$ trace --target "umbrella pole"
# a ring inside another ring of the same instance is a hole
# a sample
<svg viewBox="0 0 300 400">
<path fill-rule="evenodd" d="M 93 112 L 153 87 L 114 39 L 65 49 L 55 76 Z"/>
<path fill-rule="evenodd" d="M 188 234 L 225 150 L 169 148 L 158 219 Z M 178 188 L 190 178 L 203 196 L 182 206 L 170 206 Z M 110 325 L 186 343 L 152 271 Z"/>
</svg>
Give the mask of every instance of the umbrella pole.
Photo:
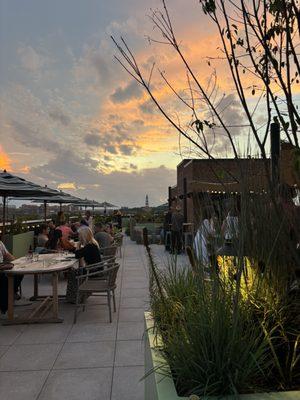
<svg viewBox="0 0 300 400">
<path fill-rule="evenodd" d="M 47 202 L 45 199 L 44 204 L 44 221 L 46 224 L 47 218 Z"/>
<path fill-rule="evenodd" d="M 60 203 L 60 212 L 62 212 L 62 203 Z"/>
<path fill-rule="evenodd" d="M 5 232 L 5 228 L 6 212 L 6 196 L 3 196 L 3 207 L 2 224 L 2 239 L 4 239 Z"/>
</svg>

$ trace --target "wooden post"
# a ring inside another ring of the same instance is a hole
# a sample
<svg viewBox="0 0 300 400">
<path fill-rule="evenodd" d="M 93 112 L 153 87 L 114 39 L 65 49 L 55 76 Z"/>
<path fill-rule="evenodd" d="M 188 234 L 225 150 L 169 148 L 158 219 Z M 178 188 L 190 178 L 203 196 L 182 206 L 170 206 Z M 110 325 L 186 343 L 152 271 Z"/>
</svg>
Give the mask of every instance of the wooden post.
<svg viewBox="0 0 300 400">
<path fill-rule="evenodd" d="M 52 292 L 53 310 L 53 316 L 54 318 L 58 318 L 58 275 L 55 271 L 52 276 Z"/>
<path fill-rule="evenodd" d="M 183 180 L 183 203 L 184 219 L 185 224 L 187 221 L 187 180 L 185 177 Z"/>
<path fill-rule="evenodd" d="M 278 187 L 278 185 L 280 182 L 280 126 L 278 122 L 276 122 L 271 124 L 270 138 L 271 142 L 271 165 L 272 181 L 274 188 Z"/>
<path fill-rule="evenodd" d="M 14 277 L 12 274 L 8 274 L 7 279 L 8 277 L 8 320 L 13 320 L 14 316 Z"/>
<path fill-rule="evenodd" d="M 168 205 L 170 209 L 172 204 L 171 191 L 171 186 L 169 186 L 168 189 Z"/>
<path fill-rule="evenodd" d="M 44 220 L 46 223 L 47 219 L 47 202 L 48 201 L 44 200 Z"/>
<path fill-rule="evenodd" d="M 6 196 L 3 196 L 3 206 L 2 223 L 2 241 L 4 238 L 5 232 L 5 228 L 6 212 Z"/>
</svg>

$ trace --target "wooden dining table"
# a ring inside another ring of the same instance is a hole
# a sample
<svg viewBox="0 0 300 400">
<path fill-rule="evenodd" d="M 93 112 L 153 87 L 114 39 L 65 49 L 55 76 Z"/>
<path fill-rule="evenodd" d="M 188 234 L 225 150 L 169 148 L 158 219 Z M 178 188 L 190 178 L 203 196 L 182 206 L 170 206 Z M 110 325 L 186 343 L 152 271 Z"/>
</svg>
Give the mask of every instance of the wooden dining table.
<svg viewBox="0 0 300 400">
<path fill-rule="evenodd" d="M 2 271 L 6 273 L 8 280 L 8 317 L 6 321 L 4 321 L 4 325 L 23 324 L 48 323 L 58 323 L 63 322 L 63 319 L 59 317 L 58 310 L 58 302 L 59 298 L 58 291 L 58 276 L 60 272 L 65 272 L 73 268 L 78 268 L 78 260 L 76 260 L 74 254 L 63 255 L 58 253 L 53 254 L 40 254 L 38 257 L 34 256 L 30 259 L 27 257 L 22 257 L 13 261 L 14 267 L 10 270 Z M 34 279 L 34 293 L 33 300 L 40 300 L 37 306 L 32 310 L 30 310 L 30 314 L 25 317 L 14 317 L 14 277 L 18 275 L 33 275 Z M 42 296 L 38 296 L 38 284 L 39 276 L 48 274 L 52 274 L 52 295 Z M 48 317 L 48 315 L 52 308 L 52 315 Z"/>
</svg>

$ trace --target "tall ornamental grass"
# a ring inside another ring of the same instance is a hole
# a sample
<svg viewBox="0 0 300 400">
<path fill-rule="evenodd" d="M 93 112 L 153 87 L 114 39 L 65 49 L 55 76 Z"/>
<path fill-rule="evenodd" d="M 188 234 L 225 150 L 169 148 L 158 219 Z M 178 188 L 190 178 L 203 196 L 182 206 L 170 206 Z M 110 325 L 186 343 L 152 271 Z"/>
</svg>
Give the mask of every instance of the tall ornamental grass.
<svg viewBox="0 0 300 400">
<path fill-rule="evenodd" d="M 300 390 L 300 359 L 299 286 L 297 289 L 297 259 L 292 255 L 290 233 L 285 215 L 276 213 L 264 195 L 258 198 L 248 196 L 243 202 L 239 217 L 239 237 L 232 239 L 236 255 L 229 257 L 215 257 L 218 263 L 218 268 L 204 266 L 197 262 L 192 269 L 189 265 L 179 266 L 176 258 L 170 258 L 168 265 L 162 267 L 157 265 L 147 245 L 150 269 L 150 288 L 151 308 L 156 332 L 162 336 L 161 350 L 169 367 L 179 395 L 234 395 L 267 391 Z M 215 235 L 215 247 L 222 245 L 220 235 Z M 222 216 L 218 215 L 216 223 L 220 228 Z M 167 369 L 162 365 L 161 372 L 166 373 Z M 207 206 L 216 207 L 216 203 Z"/>
</svg>

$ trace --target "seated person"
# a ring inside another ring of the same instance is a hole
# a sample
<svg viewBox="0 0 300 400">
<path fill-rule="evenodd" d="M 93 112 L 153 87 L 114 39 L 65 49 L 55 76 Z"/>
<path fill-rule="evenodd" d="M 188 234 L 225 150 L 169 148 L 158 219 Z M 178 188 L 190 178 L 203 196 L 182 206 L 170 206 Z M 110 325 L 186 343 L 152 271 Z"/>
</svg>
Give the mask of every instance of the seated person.
<svg viewBox="0 0 300 400">
<path fill-rule="evenodd" d="M 99 246 L 98 242 L 96 241 L 90 228 L 86 228 L 79 231 L 79 242 L 82 247 L 75 251 L 75 257 L 80 260 L 81 267 L 84 263 L 87 265 L 95 264 L 96 263 L 101 262 L 101 258 Z"/>
<path fill-rule="evenodd" d="M 48 226 L 46 224 L 42 224 L 40 227 L 40 229 L 37 238 L 37 246 L 40 247 L 45 247 L 47 242 L 48 242 L 49 238 L 48 236 L 49 230 Z"/>
<path fill-rule="evenodd" d="M 79 241 L 82 247 L 75 251 L 75 257 L 79 260 L 79 264 L 82 268 L 86 265 L 90 265 L 95 264 L 101 262 L 101 258 L 99 246 L 97 241 L 96 241 L 90 228 L 86 227 L 79 230 Z M 66 296 L 66 300 L 71 303 L 75 303 L 76 299 L 77 290 L 78 284 L 76 278 L 77 274 L 81 272 L 76 270 L 71 270 L 68 274 L 68 280 Z"/>
<path fill-rule="evenodd" d="M 8 280 L 5 272 L 1 272 L 1 267 L 0 269 L 0 304 L 1 318 L 6 317 L 6 313 L 8 308 Z M 11 263 L 14 259 L 14 256 L 10 253 L 8 251 L 2 241 L 0 241 L 0 267 L 2 265 Z M 23 276 L 14 276 L 14 291 L 16 300 L 21 299 L 18 293 L 19 289 Z"/>
<path fill-rule="evenodd" d="M 62 231 L 60 229 L 56 229 L 54 232 L 53 237 L 47 242 L 46 247 L 45 246 L 47 252 L 47 250 L 53 251 L 57 251 L 64 250 L 72 251 L 76 250 L 72 243 L 67 239 L 63 237 Z"/>
<path fill-rule="evenodd" d="M 47 243 L 45 247 L 47 249 L 53 251 L 58 251 L 60 248 L 60 240 L 62 237 L 62 231 L 59 229 L 55 229 L 52 236 Z"/>
<path fill-rule="evenodd" d="M 53 235 L 56 228 L 56 226 L 54 220 L 50 220 L 52 221 L 49 221 L 48 226 L 48 238 L 50 239 Z"/>
<path fill-rule="evenodd" d="M 56 230 L 60 230 L 62 232 L 62 236 L 63 238 L 68 240 L 70 237 L 74 237 L 75 236 L 71 228 L 67 225 L 66 221 L 62 221 L 60 225 L 58 226 L 57 226 Z"/>
<path fill-rule="evenodd" d="M 94 236 L 99 245 L 100 248 L 110 247 L 113 241 L 113 237 L 108 233 L 105 230 L 105 228 L 103 224 L 101 223 L 96 223 L 95 226 L 95 234 Z"/>
<path fill-rule="evenodd" d="M 105 230 L 109 235 L 113 236 L 113 225 L 110 223 L 108 223 L 105 228 Z"/>
<path fill-rule="evenodd" d="M 85 228 L 89 227 L 88 222 L 84 219 L 83 218 L 80 222 L 78 227 L 77 230 L 78 232 L 81 228 Z"/>
</svg>

